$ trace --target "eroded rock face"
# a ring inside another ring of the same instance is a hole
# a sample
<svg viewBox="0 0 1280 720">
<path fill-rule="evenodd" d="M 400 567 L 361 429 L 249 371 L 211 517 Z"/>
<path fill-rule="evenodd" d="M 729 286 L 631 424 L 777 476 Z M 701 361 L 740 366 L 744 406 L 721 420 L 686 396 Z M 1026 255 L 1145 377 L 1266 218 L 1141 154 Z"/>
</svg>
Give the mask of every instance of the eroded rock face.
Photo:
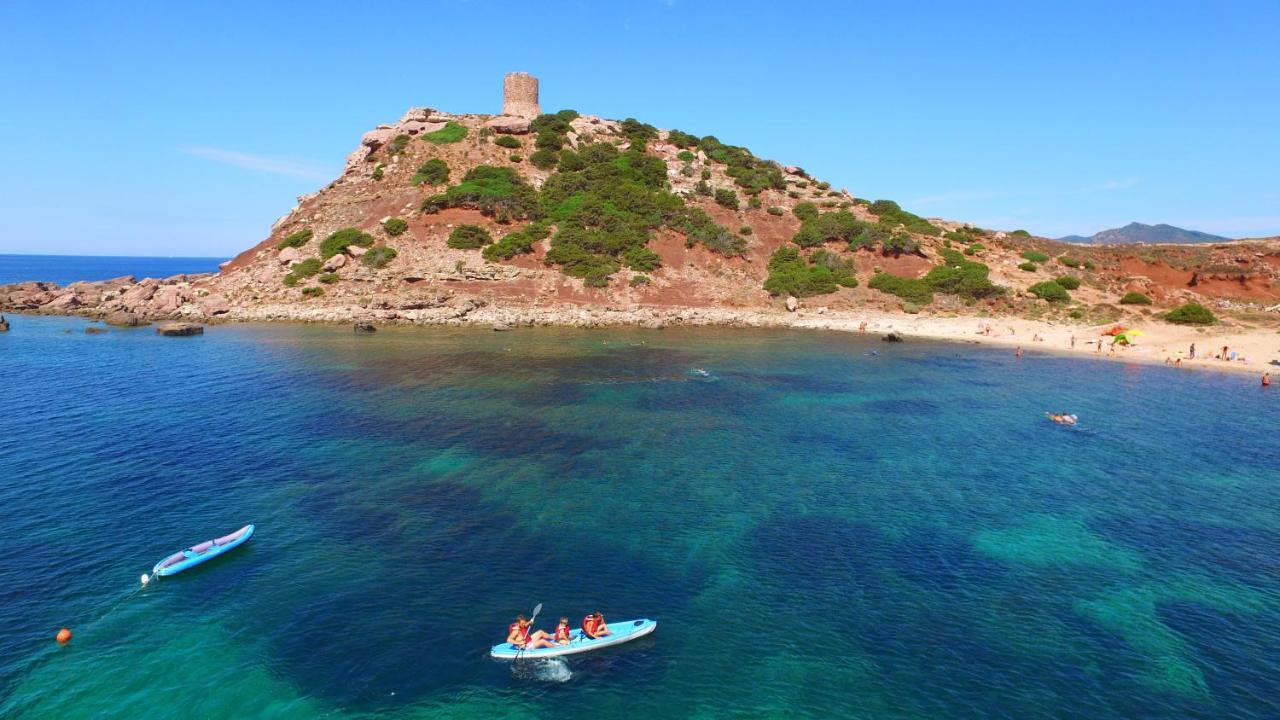
<svg viewBox="0 0 1280 720">
<path fill-rule="evenodd" d="M 393 129 L 389 128 L 379 128 L 365 133 L 362 137 L 361 144 L 366 147 L 376 149 L 384 145 L 396 136 L 397 132 Z"/>
<path fill-rule="evenodd" d="M 230 312 L 231 307 L 227 299 L 223 296 L 213 295 L 202 299 L 199 303 L 200 309 L 203 315 L 207 317 L 212 317 Z"/>
<path fill-rule="evenodd" d="M 504 115 L 495 117 L 486 122 L 486 126 L 493 130 L 495 133 L 520 135 L 529 133 L 531 121 L 527 118 L 515 116 Z"/>
<path fill-rule="evenodd" d="M 167 323 L 157 327 L 157 333 L 164 336 L 176 337 L 177 336 L 190 336 L 203 334 L 204 329 L 202 325 L 194 323 Z"/>
</svg>

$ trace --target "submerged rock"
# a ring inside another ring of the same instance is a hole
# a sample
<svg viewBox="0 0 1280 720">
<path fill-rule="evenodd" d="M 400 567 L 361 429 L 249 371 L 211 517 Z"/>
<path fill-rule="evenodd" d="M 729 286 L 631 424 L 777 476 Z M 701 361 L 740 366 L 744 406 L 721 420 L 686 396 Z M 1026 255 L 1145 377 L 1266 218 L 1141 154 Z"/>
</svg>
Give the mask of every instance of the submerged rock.
<svg viewBox="0 0 1280 720">
<path fill-rule="evenodd" d="M 354 326 L 354 331 L 357 333 L 372 333 L 376 331 L 376 327 L 372 323 L 366 322 L 357 322 Z"/>
<path fill-rule="evenodd" d="M 903 342 L 903 337 L 899 333 L 895 332 L 891 332 L 881 338 L 883 341 L 890 342 Z"/>
<path fill-rule="evenodd" d="M 202 335 L 204 329 L 202 325 L 195 323 L 167 323 L 157 327 L 157 333 L 164 336 L 183 336 Z"/>
<path fill-rule="evenodd" d="M 84 334 L 103 334 L 109 332 L 104 328 L 99 326 L 93 325 L 89 325 L 84 328 Z"/>
</svg>

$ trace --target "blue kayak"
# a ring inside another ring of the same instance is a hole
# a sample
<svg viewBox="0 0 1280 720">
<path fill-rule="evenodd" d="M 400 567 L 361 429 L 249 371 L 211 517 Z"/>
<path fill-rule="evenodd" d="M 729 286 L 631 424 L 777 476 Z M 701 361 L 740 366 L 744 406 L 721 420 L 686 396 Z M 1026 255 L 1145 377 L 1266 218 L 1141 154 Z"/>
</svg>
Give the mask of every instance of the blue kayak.
<svg viewBox="0 0 1280 720">
<path fill-rule="evenodd" d="M 612 634 L 594 639 L 587 636 L 579 629 L 572 630 L 568 644 L 522 651 L 517 647 L 509 643 L 503 643 L 493 646 L 490 656 L 497 659 L 540 658 L 560 656 L 586 652 L 627 642 L 652 633 L 656 628 L 656 620 L 640 619 L 608 623 L 607 626 Z"/>
<path fill-rule="evenodd" d="M 201 543 L 167 557 L 154 566 L 152 576 L 168 576 L 178 573 L 224 554 L 248 541 L 253 534 L 255 527 L 252 523 L 228 535 Z"/>
</svg>

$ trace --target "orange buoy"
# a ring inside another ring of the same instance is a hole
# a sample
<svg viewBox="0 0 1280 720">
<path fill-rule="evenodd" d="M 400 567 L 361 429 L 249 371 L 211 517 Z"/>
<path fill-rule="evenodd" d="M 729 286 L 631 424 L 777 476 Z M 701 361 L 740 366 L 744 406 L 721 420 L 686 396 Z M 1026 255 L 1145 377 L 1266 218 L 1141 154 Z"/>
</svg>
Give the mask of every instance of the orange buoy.
<svg viewBox="0 0 1280 720">
<path fill-rule="evenodd" d="M 70 630 L 66 628 L 61 628 L 58 632 L 56 636 L 56 640 L 60 643 L 66 644 L 71 638 L 72 634 Z"/>
</svg>

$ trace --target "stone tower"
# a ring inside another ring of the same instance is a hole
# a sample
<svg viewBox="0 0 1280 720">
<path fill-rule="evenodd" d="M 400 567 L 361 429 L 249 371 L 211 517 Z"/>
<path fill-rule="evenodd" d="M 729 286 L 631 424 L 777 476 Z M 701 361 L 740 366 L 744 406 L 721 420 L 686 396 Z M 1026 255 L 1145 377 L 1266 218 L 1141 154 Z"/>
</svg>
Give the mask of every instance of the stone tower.
<svg viewBox="0 0 1280 720">
<path fill-rule="evenodd" d="M 502 114 L 532 119 L 540 116 L 539 101 L 538 80 L 527 73 L 522 72 L 508 73 L 504 78 L 504 96 Z"/>
</svg>

